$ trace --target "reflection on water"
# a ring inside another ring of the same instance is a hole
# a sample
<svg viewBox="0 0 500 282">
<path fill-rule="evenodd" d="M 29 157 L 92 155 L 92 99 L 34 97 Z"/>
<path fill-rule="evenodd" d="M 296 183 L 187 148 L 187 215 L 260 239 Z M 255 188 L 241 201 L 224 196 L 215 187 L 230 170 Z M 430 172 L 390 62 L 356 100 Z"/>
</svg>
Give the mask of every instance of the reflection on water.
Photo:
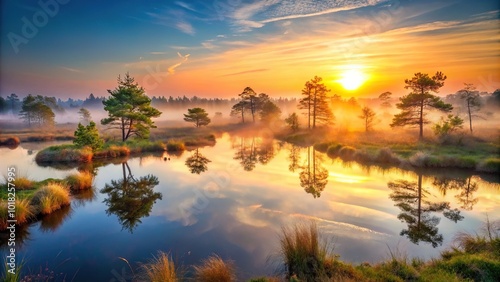
<svg viewBox="0 0 500 282">
<path fill-rule="evenodd" d="M 474 197 L 474 193 L 478 190 L 479 186 L 478 187 L 477 179 L 473 179 L 474 177 L 470 176 L 466 178 L 460 178 L 438 177 L 434 178 L 433 185 L 441 191 L 443 196 L 446 196 L 447 191 L 456 190 L 460 191 L 460 194 L 457 194 L 455 197 L 461 205 L 460 207 L 465 210 L 472 210 L 474 205 L 480 200 Z"/>
<path fill-rule="evenodd" d="M 301 167 L 302 169 L 299 175 L 300 181 L 300 186 L 303 187 L 306 192 L 312 194 L 314 198 L 321 196 L 321 193 L 325 188 L 328 182 L 328 170 L 322 166 L 323 160 L 323 155 L 318 153 L 317 155 L 315 148 L 309 147 L 308 146 L 307 151 L 306 163 Z"/>
<path fill-rule="evenodd" d="M 158 192 L 154 192 L 153 188 L 159 184 L 158 177 L 151 175 L 143 176 L 136 179 L 133 175 L 127 161 L 122 164 L 123 179 L 117 180 L 112 180 L 110 184 L 106 184 L 100 192 L 108 195 L 104 202 L 108 206 L 106 213 L 109 215 L 113 214 L 117 216 L 122 227 L 132 233 L 135 228 L 142 222 L 140 218 L 148 217 L 154 204 L 158 200 L 162 200 L 162 194 Z"/>
<path fill-rule="evenodd" d="M 8 165 L 15 165 L 34 179 L 63 178 L 80 170 L 95 172 L 95 188 L 72 196 L 71 207 L 43 218 L 37 222 L 17 229 L 18 234 L 16 238 L 20 256 L 30 257 L 27 267 L 34 269 L 57 256 L 71 261 L 59 270 L 77 278 L 73 281 L 111 281 L 126 265 L 117 257 L 123 257 L 133 264 L 146 261 L 159 250 L 169 252 L 180 259 L 185 266 L 196 264 L 213 253 L 234 260 L 240 272 L 239 281 L 245 281 L 249 278 L 271 273 L 266 266 L 266 258 L 278 248 L 277 234 L 281 228 L 301 219 L 317 219 L 321 233 L 335 238 L 335 252 L 344 260 L 355 263 L 380 261 L 387 252 L 387 246 L 406 252 L 409 256 L 427 259 L 438 256 L 443 249 L 450 245 L 454 235 L 460 231 L 475 232 L 485 218 L 485 213 L 495 218 L 500 212 L 500 192 L 497 177 L 461 170 L 423 170 L 415 171 L 364 165 L 333 160 L 310 147 L 300 147 L 261 137 L 224 136 L 218 138 L 215 147 L 206 147 L 176 156 L 169 154 L 131 156 L 128 160 L 108 160 L 62 171 L 57 167 L 40 167 L 34 161 L 34 156 L 21 146 L 14 150 L 0 148 L 0 171 L 7 171 Z M 1 233 L 0 245 L 5 246 L 6 233 Z M 3 162 L 4 155 L 10 163 Z"/>
<path fill-rule="evenodd" d="M 400 232 L 401 236 L 406 235 L 413 243 L 417 244 L 421 241 L 430 243 L 434 248 L 443 243 L 443 235 L 439 233 L 437 226 L 441 219 L 431 213 L 442 212 L 445 217 L 455 222 L 463 219 L 458 209 L 450 209 L 450 202 L 433 202 L 431 198 L 435 199 L 428 189 L 422 188 L 422 175 L 419 173 L 417 182 L 413 182 L 401 179 L 388 183 L 388 187 L 393 191 L 389 196 L 396 204 L 394 205 L 401 209 L 401 213 L 396 217 L 407 224 L 408 228 L 404 229 Z"/>
<path fill-rule="evenodd" d="M 199 149 L 197 148 L 192 156 L 188 157 L 185 162 L 186 165 L 189 169 L 191 173 L 195 174 L 199 174 L 203 172 L 207 171 L 208 167 L 207 164 L 211 161 L 200 153 L 199 154 Z"/>
<path fill-rule="evenodd" d="M 274 157 L 276 155 L 277 151 L 275 144 L 274 139 L 270 138 L 263 138 L 253 137 L 247 138 L 243 137 L 239 137 L 240 141 L 233 144 L 233 148 L 235 149 L 235 153 L 233 159 L 238 160 L 245 171 L 251 171 L 255 168 L 257 163 L 264 165 L 268 164 Z"/>
</svg>

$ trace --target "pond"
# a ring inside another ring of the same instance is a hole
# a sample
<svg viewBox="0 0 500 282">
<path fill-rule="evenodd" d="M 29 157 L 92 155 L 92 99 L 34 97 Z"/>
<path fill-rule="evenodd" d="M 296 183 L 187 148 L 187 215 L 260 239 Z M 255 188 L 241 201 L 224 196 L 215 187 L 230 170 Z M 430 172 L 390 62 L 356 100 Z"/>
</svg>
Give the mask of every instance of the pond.
<svg viewBox="0 0 500 282">
<path fill-rule="evenodd" d="M 321 232 L 334 242 L 334 251 L 342 260 L 355 263 L 376 262 L 388 257 L 390 251 L 427 259 L 438 256 L 443 249 L 450 246 L 456 233 L 462 231 L 473 232 L 480 228 L 487 216 L 494 220 L 500 213 L 500 186 L 496 176 L 475 174 L 471 172 L 450 170 L 416 171 L 362 165 L 333 160 L 310 147 L 304 148 L 270 139 L 225 134 L 218 138 L 215 147 L 205 147 L 175 155 L 164 154 L 134 157 L 97 167 L 93 190 L 75 196 L 70 206 L 17 231 L 18 256 L 26 258 L 25 268 L 32 273 L 43 273 L 53 271 L 55 276 L 74 281 L 124 281 L 132 274 L 131 269 L 123 259 L 127 260 L 135 271 L 138 262 L 146 262 L 160 251 L 169 252 L 177 263 L 187 266 L 196 264 L 214 253 L 235 262 L 240 280 L 272 273 L 274 269 L 272 262 L 278 249 L 278 235 L 282 227 L 300 221 L 316 219 Z M 40 167 L 33 161 L 38 147 L 27 143 L 13 150 L 2 148 L 0 169 L 5 175 L 9 166 L 16 165 L 19 174 L 39 181 L 50 177 L 61 178 L 76 172 L 77 168 L 62 168 Z M 5 235 L 0 241 L 2 258 L 7 254 Z"/>
</svg>

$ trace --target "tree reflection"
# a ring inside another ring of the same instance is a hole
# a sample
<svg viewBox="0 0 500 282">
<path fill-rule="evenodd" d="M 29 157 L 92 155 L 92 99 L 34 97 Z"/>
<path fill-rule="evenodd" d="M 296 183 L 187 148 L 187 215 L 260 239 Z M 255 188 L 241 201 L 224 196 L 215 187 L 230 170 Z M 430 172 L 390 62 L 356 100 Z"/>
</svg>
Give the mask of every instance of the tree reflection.
<svg viewBox="0 0 500 282">
<path fill-rule="evenodd" d="M 398 180 L 388 183 L 388 187 L 393 191 L 390 195 L 390 197 L 402 211 L 398 216 L 401 221 L 407 223 L 409 229 L 403 229 L 400 233 L 401 236 L 406 235 L 413 243 L 417 244 L 421 241 L 430 243 L 434 248 L 443 243 L 443 236 L 439 232 L 437 226 L 441 219 L 431 213 L 442 212 L 445 217 L 455 222 L 463 219 L 459 210 L 450 208 L 450 202 L 431 202 L 429 199 L 431 195 L 428 190 L 422 187 L 422 175 L 418 174 L 418 182 L 412 182 L 404 180 Z"/>
<path fill-rule="evenodd" d="M 326 186 L 328 182 L 328 171 L 322 165 L 323 160 L 321 155 L 316 155 L 316 151 L 313 147 L 308 147 L 307 152 L 306 165 L 302 166 L 302 170 L 299 175 L 300 181 L 300 185 L 304 188 L 306 192 L 312 194 L 314 198 L 320 197 L 322 192 Z"/>
<path fill-rule="evenodd" d="M 186 159 L 185 163 L 188 168 L 189 168 L 191 173 L 195 174 L 199 174 L 206 171 L 208 168 L 207 164 L 211 161 L 200 153 L 199 152 L 198 148 L 197 147 L 194 154 Z"/>
<path fill-rule="evenodd" d="M 257 163 L 265 165 L 271 161 L 277 153 L 273 139 L 262 139 L 254 137 L 249 139 L 242 137 L 239 145 L 233 146 L 237 149 L 233 159 L 239 160 L 241 165 L 245 171 L 251 171 L 255 168 Z"/>
<path fill-rule="evenodd" d="M 457 190 L 460 192 L 455 197 L 460 205 L 461 208 L 465 210 L 472 210 L 474 205 L 478 202 L 478 198 L 474 198 L 474 193 L 479 189 L 478 182 L 474 180 L 472 176 L 467 177 L 469 178 L 449 178 L 445 177 L 439 178 L 434 178 L 433 185 L 437 187 L 445 197 L 447 191 L 452 190 Z"/>
<path fill-rule="evenodd" d="M 121 225 L 132 233 L 134 229 L 141 222 L 141 218 L 149 216 L 153 206 L 158 199 L 162 200 L 162 194 L 158 192 L 154 192 L 153 189 L 159 182 L 157 177 L 152 175 L 143 176 L 138 179 L 134 178 L 131 172 L 130 168 L 126 162 L 122 163 L 123 179 L 117 180 L 112 180 L 110 184 L 106 184 L 100 193 L 105 193 L 109 195 L 103 202 L 109 207 L 106 211 L 107 215 L 115 214 L 118 218 Z"/>
<path fill-rule="evenodd" d="M 291 144 L 288 160 L 290 161 L 289 167 L 288 167 L 290 172 L 294 172 L 300 167 L 299 162 L 300 164 L 300 153 L 302 148 L 293 144 Z"/>
</svg>

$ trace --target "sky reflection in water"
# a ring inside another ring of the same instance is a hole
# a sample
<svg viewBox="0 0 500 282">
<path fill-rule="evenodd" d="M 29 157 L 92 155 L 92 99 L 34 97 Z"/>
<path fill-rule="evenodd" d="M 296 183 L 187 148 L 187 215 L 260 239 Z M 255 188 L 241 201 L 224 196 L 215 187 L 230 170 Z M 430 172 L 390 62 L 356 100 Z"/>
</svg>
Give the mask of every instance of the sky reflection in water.
<svg viewBox="0 0 500 282">
<path fill-rule="evenodd" d="M 266 263 L 267 258 L 276 252 L 280 227 L 297 221 L 313 219 L 317 220 L 322 233 L 333 238 L 336 253 L 344 260 L 354 262 L 375 262 L 388 256 L 388 247 L 415 257 L 428 258 L 439 255 L 440 251 L 451 243 L 454 234 L 459 231 L 475 231 L 488 214 L 493 219 L 500 211 L 499 184 L 485 181 L 479 175 L 467 175 L 463 172 L 444 171 L 432 174 L 428 171 L 414 172 L 392 169 L 368 168 L 332 160 L 325 155 L 310 148 L 303 148 L 261 138 L 230 136 L 226 134 L 217 140 L 217 145 L 186 152 L 179 156 L 163 155 L 132 158 L 125 164 L 111 164 L 98 168 L 94 191 L 78 195 L 70 207 L 25 228 L 19 229 L 20 253 L 28 258 L 30 268 L 48 264 L 80 281 L 97 278 L 111 280 L 129 273 L 128 266 L 118 258 L 122 257 L 132 262 L 146 262 L 159 250 L 170 252 L 177 261 L 185 265 L 194 264 L 213 253 L 234 260 L 242 279 L 273 271 Z M 2 158 L 28 172 L 31 178 L 61 177 L 77 170 L 73 169 L 65 171 L 37 167 L 28 151 L 20 147 L 15 150 L 1 149 Z M 131 176 L 138 182 L 156 177 L 159 183 L 147 183 L 127 194 L 123 188 L 124 170 L 126 180 Z M 462 218 L 448 219 L 453 209 L 458 209 Z M 421 209 L 418 211 L 419 177 L 421 181 Z M 10 163 L 2 162 L 0 169 L 5 172 Z"/>
</svg>

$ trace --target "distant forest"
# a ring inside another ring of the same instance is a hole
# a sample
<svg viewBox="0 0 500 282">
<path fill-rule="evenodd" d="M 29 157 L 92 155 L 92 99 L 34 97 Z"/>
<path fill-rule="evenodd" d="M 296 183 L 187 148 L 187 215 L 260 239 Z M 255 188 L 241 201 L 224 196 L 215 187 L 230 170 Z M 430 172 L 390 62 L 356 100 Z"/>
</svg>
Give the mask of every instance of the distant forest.
<svg viewBox="0 0 500 282">
<path fill-rule="evenodd" d="M 190 98 L 185 96 L 179 97 L 152 96 L 152 106 L 163 110 L 184 108 L 191 107 L 200 107 L 208 109 L 223 107 L 229 108 L 241 99 L 235 98 L 226 99 L 218 98 L 205 98 L 194 96 Z M 63 113 L 65 109 L 74 109 L 85 108 L 91 110 L 103 110 L 103 101 L 106 97 L 99 97 L 91 93 L 85 100 L 69 98 L 65 100 L 53 97 L 42 97 L 56 103 L 49 105 L 55 112 Z M 328 98 L 333 106 L 352 106 L 357 107 L 361 104 L 374 106 L 379 104 L 381 100 L 377 97 L 371 98 L 344 98 L 335 94 Z M 25 97 L 19 97 L 17 94 L 13 93 L 5 97 L 0 97 L 0 113 L 18 115 L 22 108 L 22 99 Z M 481 103 L 487 111 L 500 106 L 500 88 L 491 93 L 483 92 L 480 95 Z M 270 98 L 278 107 L 282 108 L 295 107 L 298 102 L 297 98 L 281 98 Z M 447 95 L 443 100 L 459 108 L 463 102 L 460 98 L 458 93 Z M 388 103 L 393 104 L 398 102 L 396 97 Z"/>
</svg>

